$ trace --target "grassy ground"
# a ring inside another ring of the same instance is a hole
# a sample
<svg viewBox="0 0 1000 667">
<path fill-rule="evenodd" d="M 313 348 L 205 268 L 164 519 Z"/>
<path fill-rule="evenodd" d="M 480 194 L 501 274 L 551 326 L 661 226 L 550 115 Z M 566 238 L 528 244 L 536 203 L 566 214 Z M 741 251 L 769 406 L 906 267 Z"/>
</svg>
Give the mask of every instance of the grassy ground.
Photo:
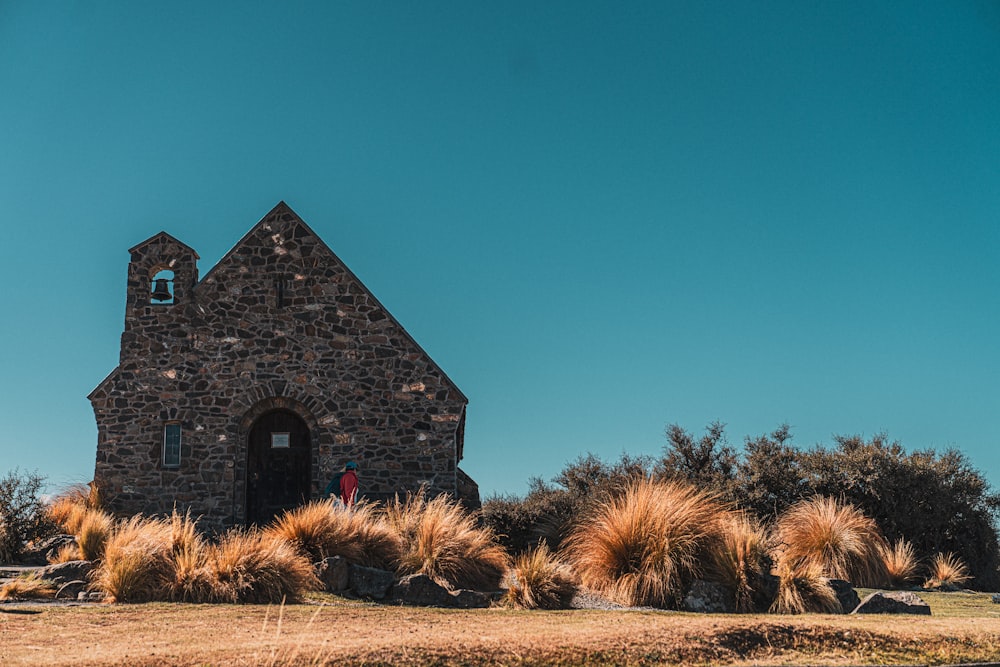
<svg viewBox="0 0 1000 667">
<path fill-rule="evenodd" d="M 920 594 L 932 605 L 932 617 L 868 616 L 730 616 L 638 611 L 562 611 L 456 610 L 389 607 L 352 602 L 331 596 L 316 597 L 311 604 L 289 606 L 152 604 L 79 607 L 0 605 L 0 665 L 322 665 L 326 664 L 543 665 L 763 664 L 784 665 L 935 664 L 1000 660 L 1000 605 L 992 604 L 987 594 Z"/>
</svg>

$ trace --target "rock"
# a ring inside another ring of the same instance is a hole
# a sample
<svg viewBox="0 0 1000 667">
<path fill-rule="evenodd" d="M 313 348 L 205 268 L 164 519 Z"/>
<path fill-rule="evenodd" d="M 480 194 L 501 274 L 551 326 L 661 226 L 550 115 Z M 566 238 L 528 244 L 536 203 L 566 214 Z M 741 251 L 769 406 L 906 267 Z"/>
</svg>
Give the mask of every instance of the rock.
<svg viewBox="0 0 1000 667">
<path fill-rule="evenodd" d="M 86 581 L 93 567 L 92 561 L 78 560 L 64 563 L 50 565 L 39 570 L 39 574 L 42 578 L 50 580 L 60 585 L 73 581 Z"/>
<path fill-rule="evenodd" d="M 58 587 L 55 597 L 55 599 L 79 599 L 79 595 L 86 591 L 87 582 L 82 580 L 74 580 L 65 583 Z"/>
<path fill-rule="evenodd" d="M 314 564 L 315 572 L 317 576 L 323 583 L 326 591 L 336 593 L 341 592 L 347 589 L 350 584 L 350 565 L 345 559 L 339 556 L 325 558 L 323 561 Z"/>
<path fill-rule="evenodd" d="M 877 592 L 869 595 L 850 613 L 857 614 L 869 613 L 882 614 L 904 614 L 931 615 L 930 606 L 914 593 L 905 591 L 895 591 L 893 592 Z"/>
<path fill-rule="evenodd" d="M 73 535 L 60 534 L 51 536 L 42 541 L 37 544 L 23 550 L 19 560 L 25 564 L 30 565 L 46 565 L 50 562 L 49 558 L 55 558 L 60 548 L 67 544 L 75 544 L 76 539 Z"/>
<path fill-rule="evenodd" d="M 488 608 L 503 595 L 503 591 L 491 592 L 483 592 L 465 589 L 461 589 L 450 593 L 450 606 L 463 609 L 480 608 Z"/>
<path fill-rule="evenodd" d="M 81 602 L 103 602 L 105 598 L 104 593 L 100 592 L 88 592 L 84 591 L 77 594 L 77 600 Z"/>
<path fill-rule="evenodd" d="M 400 602 L 404 604 L 422 606 L 446 606 L 452 601 L 449 591 L 425 574 L 412 574 L 404 577 L 394 584 L 389 592 L 388 596 L 391 600 Z"/>
<path fill-rule="evenodd" d="M 860 603 L 860 598 L 853 586 L 850 582 L 844 580 L 834 579 L 830 579 L 828 583 L 835 593 L 845 614 L 851 613 Z"/>
<path fill-rule="evenodd" d="M 1000 604 L 1000 594 L 992 594 L 991 599 L 992 603 L 996 604 Z"/>
<path fill-rule="evenodd" d="M 780 578 L 767 572 L 754 576 L 750 583 L 752 592 L 751 597 L 755 611 L 763 613 L 768 611 L 777 597 L 780 585 Z"/>
<path fill-rule="evenodd" d="M 379 600 L 384 599 L 389 589 L 396 582 L 395 575 L 391 572 L 375 568 L 353 565 L 349 566 L 349 587 L 357 596 Z"/>
<path fill-rule="evenodd" d="M 687 611 L 702 613 L 732 613 L 736 612 L 734 596 L 726 587 L 718 583 L 701 580 L 696 580 L 692 584 L 683 601 L 682 608 Z"/>
</svg>

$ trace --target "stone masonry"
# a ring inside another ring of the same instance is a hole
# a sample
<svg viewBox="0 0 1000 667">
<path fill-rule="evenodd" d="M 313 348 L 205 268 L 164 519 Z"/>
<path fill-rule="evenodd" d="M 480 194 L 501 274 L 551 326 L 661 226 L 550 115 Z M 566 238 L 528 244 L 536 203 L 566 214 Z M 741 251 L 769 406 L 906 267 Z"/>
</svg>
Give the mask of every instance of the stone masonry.
<svg viewBox="0 0 1000 667">
<path fill-rule="evenodd" d="M 95 478 L 114 512 L 157 514 L 190 510 L 210 530 L 246 523 L 253 488 L 248 482 L 248 438 L 258 420 L 276 411 L 292 413 L 308 428 L 308 498 L 319 497 L 327 481 L 348 460 L 358 461 L 364 495 L 378 501 L 424 487 L 430 493 L 458 494 L 473 505 L 479 501 L 475 483 L 456 467 L 463 454 L 466 397 L 322 240 L 282 201 L 258 223 L 199 281 L 196 252 L 164 231 L 130 249 L 125 322 L 119 365 L 89 396 L 99 426 Z M 172 271 L 172 302 L 160 303 L 151 298 L 154 277 Z M 164 430 L 169 423 L 180 426 L 180 458 L 167 460 Z"/>
</svg>

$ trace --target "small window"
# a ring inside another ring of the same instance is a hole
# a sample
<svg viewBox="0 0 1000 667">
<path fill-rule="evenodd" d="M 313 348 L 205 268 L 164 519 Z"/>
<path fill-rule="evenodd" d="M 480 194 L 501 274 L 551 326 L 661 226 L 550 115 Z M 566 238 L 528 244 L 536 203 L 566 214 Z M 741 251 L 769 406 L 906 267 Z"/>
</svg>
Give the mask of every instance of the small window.
<svg viewBox="0 0 1000 667">
<path fill-rule="evenodd" d="M 272 448 L 290 448 L 290 433 L 271 433 L 271 444 Z"/>
<path fill-rule="evenodd" d="M 165 424 L 164 431 L 163 456 L 163 465 L 166 467 L 178 467 L 180 463 L 181 427 L 180 424 L 174 423 Z"/>
</svg>

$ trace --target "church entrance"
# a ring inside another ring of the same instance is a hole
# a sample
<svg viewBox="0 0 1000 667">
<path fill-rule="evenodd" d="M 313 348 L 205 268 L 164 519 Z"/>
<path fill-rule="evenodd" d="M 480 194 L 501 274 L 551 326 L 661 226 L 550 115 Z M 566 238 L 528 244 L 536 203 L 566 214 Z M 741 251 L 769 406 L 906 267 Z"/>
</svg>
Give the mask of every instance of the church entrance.
<svg viewBox="0 0 1000 667">
<path fill-rule="evenodd" d="M 249 432 L 248 442 L 246 514 L 248 524 L 264 525 L 283 512 L 307 502 L 310 498 L 310 466 L 311 454 L 309 429 L 303 419 L 290 410 L 278 409 L 263 414 L 255 421 Z"/>
</svg>

